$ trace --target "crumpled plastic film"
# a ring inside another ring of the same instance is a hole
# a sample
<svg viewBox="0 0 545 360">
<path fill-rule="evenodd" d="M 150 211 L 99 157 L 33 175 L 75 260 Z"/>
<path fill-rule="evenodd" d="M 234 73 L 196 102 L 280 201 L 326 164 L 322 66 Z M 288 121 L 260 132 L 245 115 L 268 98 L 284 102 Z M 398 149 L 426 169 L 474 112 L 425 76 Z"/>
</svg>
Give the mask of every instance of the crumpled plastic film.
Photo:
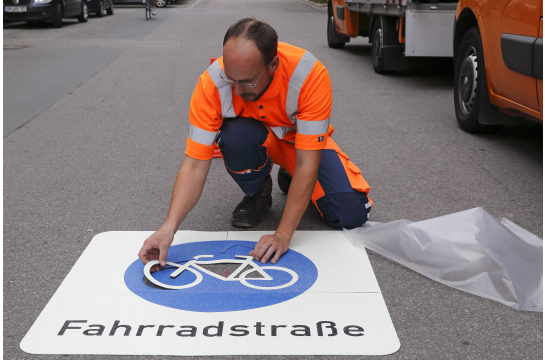
<svg viewBox="0 0 545 360">
<path fill-rule="evenodd" d="M 504 218 L 497 219 L 479 207 L 457 213 L 418 222 L 401 220 L 383 224 L 377 223 L 370 223 L 366 226 L 349 230 L 343 229 L 345 236 L 357 246 L 367 248 L 436 281 L 463 291 L 497 301 L 519 310 L 543 312 L 543 240 Z"/>
</svg>

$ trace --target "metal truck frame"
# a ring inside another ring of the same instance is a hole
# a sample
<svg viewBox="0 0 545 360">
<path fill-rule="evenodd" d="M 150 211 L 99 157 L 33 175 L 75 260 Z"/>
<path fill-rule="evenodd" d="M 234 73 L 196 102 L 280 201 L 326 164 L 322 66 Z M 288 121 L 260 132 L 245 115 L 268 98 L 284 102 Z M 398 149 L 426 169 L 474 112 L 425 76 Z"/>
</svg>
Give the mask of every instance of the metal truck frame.
<svg viewBox="0 0 545 360">
<path fill-rule="evenodd" d="M 328 45 L 332 48 L 342 48 L 350 39 L 358 36 L 369 37 L 369 41 L 372 45 L 372 59 L 374 71 L 381 74 L 392 71 L 408 69 L 409 57 L 453 57 L 453 26 L 458 1 L 436 1 L 431 2 L 404 0 L 329 0 L 328 5 Z"/>
</svg>

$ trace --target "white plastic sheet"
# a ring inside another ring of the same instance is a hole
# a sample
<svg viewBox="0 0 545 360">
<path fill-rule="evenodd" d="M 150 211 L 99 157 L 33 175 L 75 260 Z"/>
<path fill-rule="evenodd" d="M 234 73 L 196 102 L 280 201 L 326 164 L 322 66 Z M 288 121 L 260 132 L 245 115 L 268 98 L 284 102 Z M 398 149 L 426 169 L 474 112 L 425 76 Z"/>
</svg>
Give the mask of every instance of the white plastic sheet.
<svg viewBox="0 0 545 360">
<path fill-rule="evenodd" d="M 420 222 L 401 220 L 383 224 L 371 223 L 366 226 L 348 230 L 344 229 L 344 233 L 356 246 L 365 247 L 434 280 L 463 291 L 497 301 L 519 310 L 534 311 L 543 311 L 543 240 L 504 218 L 496 219 L 480 207 Z"/>
</svg>

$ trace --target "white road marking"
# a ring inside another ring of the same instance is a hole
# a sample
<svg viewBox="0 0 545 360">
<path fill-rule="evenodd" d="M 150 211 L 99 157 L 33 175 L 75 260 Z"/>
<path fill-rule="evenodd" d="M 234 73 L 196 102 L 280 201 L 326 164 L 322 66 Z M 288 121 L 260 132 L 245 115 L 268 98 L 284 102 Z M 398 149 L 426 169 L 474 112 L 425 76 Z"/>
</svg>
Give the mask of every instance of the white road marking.
<svg viewBox="0 0 545 360">
<path fill-rule="evenodd" d="M 202 1 L 203 0 L 198 0 L 193 4 L 187 9 L 191 9 Z"/>
</svg>

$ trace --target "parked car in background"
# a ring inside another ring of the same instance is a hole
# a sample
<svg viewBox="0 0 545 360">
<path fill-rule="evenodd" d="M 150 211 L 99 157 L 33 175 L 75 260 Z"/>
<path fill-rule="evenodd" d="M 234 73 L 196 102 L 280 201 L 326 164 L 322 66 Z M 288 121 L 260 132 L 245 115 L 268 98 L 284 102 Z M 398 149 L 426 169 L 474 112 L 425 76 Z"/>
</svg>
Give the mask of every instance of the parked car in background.
<svg viewBox="0 0 545 360">
<path fill-rule="evenodd" d="M 62 18 L 77 18 L 79 22 L 87 22 L 88 18 L 88 9 L 86 0 L 3 0 L 4 8 L 4 21 L 40 21 L 38 22 L 52 21 L 54 27 L 59 28 L 63 25 Z"/>
<path fill-rule="evenodd" d="M 87 0 L 88 2 L 88 11 L 89 13 L 93 13 L 98 17 L 102 17 L 106 15 L 113 15 L 114 11 L 114 7 L 113 0 Z"/>
<path fill-rule="evenodd" d="M 114 5 L 138 5 L 143 4 L 142 0 L 113 0 Z M 165 0 L 156 0 L 156 3 L 157 7 L 162 8 L 168 6 L 166 5 L 171 3 L 172 2 Z"/>
<path fill-rule="evenodd" d="M 457 8 L 454 29 L 453 47 L 455 64 L 454 99 L 457 121 L 462 129 L 469 132 L 476 132 L 488 129 L 494 129 L 513 120 L 507 115 L 528 118 L 543 123 L 543 6 L 541 0 L 512 1 L 508 0 L 460 0 Z"/>
</svg>

